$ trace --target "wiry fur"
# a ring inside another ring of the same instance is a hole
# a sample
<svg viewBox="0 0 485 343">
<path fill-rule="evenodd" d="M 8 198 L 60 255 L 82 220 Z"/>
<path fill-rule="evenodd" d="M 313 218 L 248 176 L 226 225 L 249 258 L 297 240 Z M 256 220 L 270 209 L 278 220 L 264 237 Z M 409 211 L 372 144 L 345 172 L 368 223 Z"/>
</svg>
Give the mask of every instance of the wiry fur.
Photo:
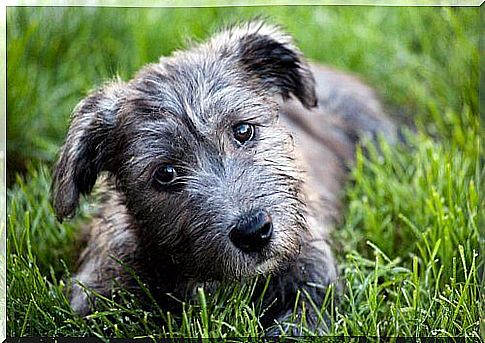
<svg viewBox="0 0 485 343">
<path fill-rule="evenodd" d="M 218 33 L 207 42 L 162 58 L 159 63 L 147 65 L 129 82 L 115 81 L 93 92 L 76 107 L 54 176 L 53 187 L 54 206 L 60 219 L 73 215 L 81 195 L 91 191 L 100 173 L 105 172 L 104 199 L 99 216 L 91 221 L 89 238 L 75 280 L 108 296 L 114 280 L 128 287 L 135 286 L 130 275 L 116 260 L 121 260 L 137 272 L 165 307 L 174 306 L 164 294 L 171 293 L 182 298 L 192 293 L 195 285 L 206 281 L 221 282 L 251 278 L 259 274 L 273 274 L 272 282 L 267 293 L 267 304 L 275 302 L 265 316 L 266 325 L 285 318 L 291 311 L 297 290 L 304 288 L 317 304 L 323 300 L 325 286 L 336 280 L 337 274 L 327 233 L 340 214 L 339 198 L 348 165 L 352 161 L 356 140 L 363 135 L 375 136 L 378 131 L 392 139 L 395 133 L 394 125 L 386 118 L 372 90 L 353 77 L 325 67 L 309 66 L 290 38 L 276 27 L 256 21 Z M 269 244 L 259 253 L 244 253 L 228 240 L 228 231 L 241 217 L 262 208 L 272 216 L 274 231 Z M 154 170 L 164 162 L 174 164 L 180 173 L 179 187 L 168 191 L 157 187 L 153 180 Z M 255 139 L 242 146 L 237 145 L 232 136 L 232 126 L 242 122 L 256 126 Z M 71 296 L 72 306 L 82 314 L 90 311 L 89 301 L 81 288 L 75 287 Z M 308 305 L 310 323 L 316 326 L 316 318 Z"/>
</svg>

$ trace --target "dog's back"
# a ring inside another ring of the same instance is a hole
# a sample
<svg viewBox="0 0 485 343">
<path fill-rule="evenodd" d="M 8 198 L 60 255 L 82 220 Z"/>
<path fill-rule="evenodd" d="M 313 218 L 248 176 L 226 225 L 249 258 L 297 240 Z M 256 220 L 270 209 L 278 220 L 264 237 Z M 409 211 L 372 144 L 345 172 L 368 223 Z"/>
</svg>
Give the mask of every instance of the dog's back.
<svg viewBox="0 0 485 343">
<path fill-rule="evenodd" d="M 298 101 L 291 99 L 283 103 L 281 109 L 281 119 L 293 134 L 299 162 L 307 174 L 307 201 L 313 205 L 313 214 L 326 226 L 333 226 L 339 218 L 341 190 L 346 178 L 348 169 L 353 163 L 357 144 L 371 138 L 377 144 L 377 137 L 381 136 L 390 142 L 395 142 L 397 136 L 396 125 L 386 114 L 374 90 L 356 77 L 342 71 L 320 64 L 312 64 L 311 68 L 315 79 L 315 86 L 318 102 L 318 107 L 310 110 L 301 105 Z"/>
</svg>

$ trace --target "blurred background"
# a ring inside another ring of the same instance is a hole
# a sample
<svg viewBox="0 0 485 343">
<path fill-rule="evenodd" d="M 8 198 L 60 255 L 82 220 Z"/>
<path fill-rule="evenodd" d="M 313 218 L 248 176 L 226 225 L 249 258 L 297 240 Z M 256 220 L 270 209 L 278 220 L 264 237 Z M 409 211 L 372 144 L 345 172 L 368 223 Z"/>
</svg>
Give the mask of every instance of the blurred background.
<svg viewBox="0 0 485 343">
<path fill-rule="evenodd" d="M 171 8 L 32 7 L 7 9 L 7 147 L 8 185 L 12 185 L 17 173 L 24 174 L 30 166 L 40 163 L 52 164 L 67 128 L 72 109 L 90 90 L 116 75 L 127 80 L 142 66 L 189 44 L 190 40 L 202 40 L 222 26 L 258 16 L 283 26 L 293 35 L 306 56 L 358 74 L 376 88 L 393 113 L 414 122 L 429 134 L 446 136 L 456 123 L 445 116 L 447 110 L 460 111 L 466 106 L 476 114 L 478 110 L 478 53 L 476 49 L 479 37 L 478 8 L 424 8 L 352 6 L 335 7 L 327 6 L 274 6 L 266 7 Z"/>
</svg>

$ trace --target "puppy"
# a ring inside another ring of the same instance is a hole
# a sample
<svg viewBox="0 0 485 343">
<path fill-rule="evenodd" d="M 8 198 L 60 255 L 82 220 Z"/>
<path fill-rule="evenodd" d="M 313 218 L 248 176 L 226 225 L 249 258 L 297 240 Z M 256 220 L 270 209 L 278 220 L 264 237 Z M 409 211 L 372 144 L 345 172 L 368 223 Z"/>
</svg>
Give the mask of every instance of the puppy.
<svg viewBox="0 0 485 343">
<path fill-rule="evenodd" d="M 321 305 L 327 286 L 337 280 L 337 270 L 329 239 L 329 231 L 340 215 L 340 197 L 349 166 L 354 158 L 355 144 L 364 136 L 374 137 L 379 133 L 393 141 L 396 127 L 386 116 L 373 90 L 354 77 L 324 66 L 310 65 L 288 35 L 277 27 L 260 22 L 250 22 L 221 31 L 206 42 L 161 58 L 159 62 L 147 65 L 130 81 L 113 81 L 91 93 L 77 105 L 55 170 L 53 181 L 53 204 L 59 220 L 73 217 L 81 194 L 89 194 L 100 175 L 105 175 L 100 186 L 104 195 L 99 212 L 89 225 L 88 244 L 82 253 L 75 281 L 108 297 L 115 283 L 136 289 L 136 282 L 124 266 L 129 266 L 143 280 L 163 307 L 172 311 L 177 306 L 166 293 L 187 299 L 203 283 L 217 284 L 254 278 L 258 275 L 272 275 L 264 300 L 268 307 L 262 320 L 264 327 L 283 321 L 292 314 L 298 290 L 304 290 L 317 306 Z M 91 301 L 80 286 L 74 286 L 70 302 L 76 311 L 85 315 L 92 309 Z M 318 316 L 307 302 L 306 318 L 310 329 L 319 330 Z"/>
</svg>

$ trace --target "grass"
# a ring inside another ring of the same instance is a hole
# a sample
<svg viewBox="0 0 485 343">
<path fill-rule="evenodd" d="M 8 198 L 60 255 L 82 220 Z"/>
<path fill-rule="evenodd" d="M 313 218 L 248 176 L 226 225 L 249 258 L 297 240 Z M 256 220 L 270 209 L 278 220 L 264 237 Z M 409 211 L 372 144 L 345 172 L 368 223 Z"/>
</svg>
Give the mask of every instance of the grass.
<svg viewBox="0 0 485 343">
<path fill-rule="evenodd" d="M 181 318 L 157 308 L 147 312 L 137 305 L 137 299 L 124 289 L 117 290 L 124 303 L 118 305 L 107 299 L 101 299 L 101 310 L 86 318 L 81 318 L 71 311 L 65 296 L 76 255 L 75 237 L 80 225 L 88 219 L 93 207 L 85 200 L 79 219 L 60 225 L 55 219 L 48 198 L 52 162 L 67 127 L 70 111 L 90 88 L 117 74 L 126 79 L 144 64 L 185 45 L 185 37 L 204 38 L 222 24 L 260 14 L 285 25 L 308 57 L 357 73 L 376 88 L 391 111 L 404 121 L 413 123 L 415 133 L 408 133 L 408 147 L 390 146 L 383 142 L 380 155 L 369 146 L 365 155 L 359 151 L 345 195 L 347 208 L 343 219 L 334 233 L 335 250 L 339 260 L 344 288 L 337 306 L 330 295 L 321 311 L 330 313 L 329 335 L 406 336 L 460 336 L 478 340 L 485 335 L 483 263 L 480 253 L 484 250 L 483 155 L 478 107 L 479 59 L 479 10 L 475 8 L 307 7 L 197 8 L 194 9 L 54 8 L 9 8 L 7 12 L 7 52 L 8 64 L 7 125 L 9 178 L 7 232 L 8 336 L 20 336 L 213 337 L 258 336 L 263 333 L 258 320 L 264 308 L 248 301 L 252 285 L 235 285 L 208 295 L 202 289 L 193 303 L 185 303 Z M 304 328 L 305 322 L 293 322 Z"/>
</svg>

